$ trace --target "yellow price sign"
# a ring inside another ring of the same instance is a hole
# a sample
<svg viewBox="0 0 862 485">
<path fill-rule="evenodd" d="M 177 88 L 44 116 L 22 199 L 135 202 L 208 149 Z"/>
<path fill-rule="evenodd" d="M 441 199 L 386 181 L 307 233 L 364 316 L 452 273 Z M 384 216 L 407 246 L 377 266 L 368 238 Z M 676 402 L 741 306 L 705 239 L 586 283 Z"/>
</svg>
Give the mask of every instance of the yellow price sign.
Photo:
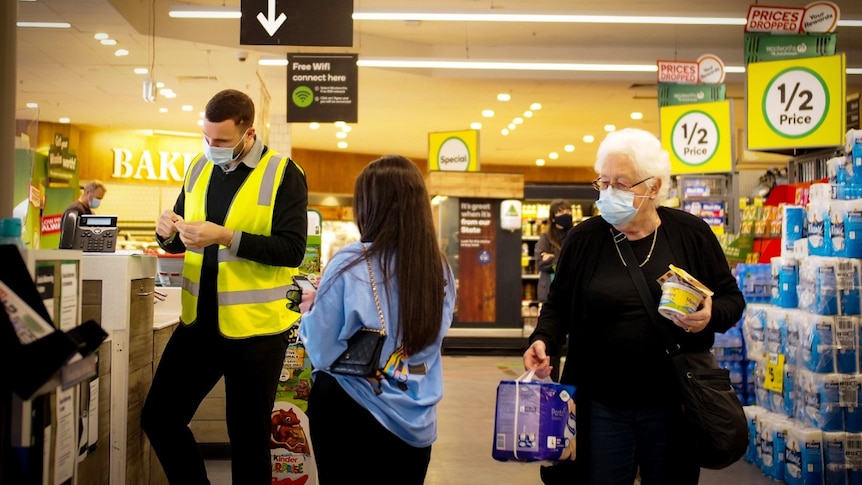
<svg viewBox="0 0 862 485">
<path fill-rule="evenodd" d="M 671 155 L 671 174 L 723 172 L 732 171 L 732 148 L 731 105 L 729 101 L 714 102 L 667 106 L 660 108 L 661 133 L 662 143 Z"/>
<path fill-rule="evenodd" d="M 780 393 L 783 392 L 784 359 L 784 355 L 771 353 L 767 355 L 766 371 L 764 378 L 764 389 Z"/>
<path fill-rule="evenodd" d="M 778 61 L 751 63 L 747 66 L 746 100 L 747 108 L 748 150 L 787 149 L 836 146 L 843 145 L 846 128 L 846 59 L 843 53 L 838 55 Z"/>
</svg>

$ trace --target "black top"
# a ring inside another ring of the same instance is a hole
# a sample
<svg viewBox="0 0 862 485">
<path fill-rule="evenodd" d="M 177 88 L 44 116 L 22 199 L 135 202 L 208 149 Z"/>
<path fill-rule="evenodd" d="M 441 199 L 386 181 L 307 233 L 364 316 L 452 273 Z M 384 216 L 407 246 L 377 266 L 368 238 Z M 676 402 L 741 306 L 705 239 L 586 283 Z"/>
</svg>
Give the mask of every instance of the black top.
<svg viewBox="0 0 862 485">
<path fill-rule="evenodd" d="M 288 160 L 281 183 L 276 194 L 273 210 L 272 233 L 270 237 L 243 232 L 236 252 L 237 256 L 261 263 L 274 266 L 297 267 L 302 263 L 305 255 L 307 232 L 307 205 L 308 195 L 306 178 L 294 161 Z M 230 207 L 237 192 L 253 169 L 241 162 L 232 171 L 226 172 L 217 167 L 213 168 L 207 189 L 206 202 L 206 220 L 219 225 L 223 225 Z M 200 279 L 200 290 L 198 302 L 198 319 L 217 321 L 217 279 L 218 267 L 217 254 L 219 245 L 215 244 L 205 248 Z M 179 237 L 174 237 L 166 243 L 157 235 L 162 247 L 169 253 L 180 253 L 186 249 Z M 183 186 L 172 211 L 184 217 L 185 190 Z M 264 146 L 263 155 L 269 150 Z"/>
<path fill-rule="evenodd" d="M 578 385 L 578 396 L 585 395 L 613 406 L 628 408 L 657 405 L 671 399 L 671 368 L 659 335 L 643 306 L 631 276 L 617 254 L 608 223 L 599 217 L 593 217 L 575 226 L 566 237 L 558 262 L 556 277 L 551 285 L 549 299 L 544 305 L 530 342 L 542 339 L 551 350 L 570 337 L 566 363 L 560 382 Z M 712 317 L 706 329 L 697 333 L 687 333 L 663 318 L 684 351 L 709 349 L 713 345 L 715 332 L 725 332 L 741 318 L 745 303 L 715 235 L 704 221 L 680 210 L 658 207 L 658 213 L 662 221 L 652 258 L 642 269 L 658 306 L 660 291 L 656 278 L 668 270 L 668 263 L 682 268 L 714 291 Z M 630 243 L 639 262 L 644 260 L 652 242 L 651 236 Z"/>
</svg>

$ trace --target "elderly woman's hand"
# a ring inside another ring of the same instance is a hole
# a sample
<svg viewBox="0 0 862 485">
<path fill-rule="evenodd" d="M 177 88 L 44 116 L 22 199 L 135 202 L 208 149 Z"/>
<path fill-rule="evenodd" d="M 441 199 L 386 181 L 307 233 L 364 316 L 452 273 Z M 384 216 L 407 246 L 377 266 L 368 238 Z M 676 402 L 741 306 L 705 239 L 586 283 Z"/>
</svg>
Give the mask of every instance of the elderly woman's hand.
<svg viewBox="0 0 862 485">
<path fill-rule="evenodd" d="M 534 375 L 538 378 L 543 379 L 549 376 L 551 372 L 550 359 L 546 352 L 546 343 L 540 340 L 536 340 L 526 351 L 523 357 L 525 370 L 534 370 Z"/>
<path fill-rule="evenodd" d="M 711 319 L 712 300 L 711 296 L 706 296 L 702 302 L 698 310 L 688 315 L 674 315 L 673 320 L 675 324 L 687 332 L 696 333 L 703 331 L 706 327 Z"/>
</svg>

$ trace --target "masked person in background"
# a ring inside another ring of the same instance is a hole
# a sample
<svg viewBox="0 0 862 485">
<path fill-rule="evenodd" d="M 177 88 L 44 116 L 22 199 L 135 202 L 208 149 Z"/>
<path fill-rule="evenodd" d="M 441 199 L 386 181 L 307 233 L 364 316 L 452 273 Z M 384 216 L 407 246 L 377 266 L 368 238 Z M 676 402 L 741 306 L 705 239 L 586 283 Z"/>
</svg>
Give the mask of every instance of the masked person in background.
<svg viewBox="0 0 862 485">
<path fill-rule="evenodd" d="M 539 275 L 537 290 L 538 302 L 543 303 L 547 301 L 550 284 L 554 277 L 558 258 L 563 240 L 573 226 L 572 205 L 568 200 L 556 199 L 551 202 L 549 209 L 549 221 L 547 229 L 541 236 L 534 249 L 536 265 Z M 559 381 L 560 349 L 556 349 L 551 352 L 552 365 L 551 378 L 555 381 Z"/>
<path fill-rule="evenodd" d="M 174 208 L 161 214 L 155 231 L 161 247 L 172 254 L 185 251 L 180 323 L 168 342 L 157 368 L 142 413 L 142 425 L 171 484 L 209 484 L 206 468 L 189 425 L 200 403 L 223 376 L 225 384 L 226 425 L 230 439 L 232 483 L 270 485 L 273 478 L 269 443 L 272 410 L 287 346 L 286 333 L 300 316 L 286 307 L 284 298 L 305 255 L 307 230 L 307 186 L 304 171 L 293 161 L 269 148 L 255 135 L 253 102 L 247 95 L 234 89 L 218 92 L 206 105 L 203 127 L 204 153 L 192 160 Z"/>
<path fill-rule="evenodd" d="M 601 217 L 593 217 L 576 225 L 564 242 L 557 265 L 557 273 L 524 357 L 524 366 L 540 378 L 550 375 L 549 351 L 569 338 L 566 363 L 559 381 L 577 386 L 577 462 L 567 483 L 587 483 L 595 485 L 633 485 L 639 471 L 642 485 L 672 484 L 691 485 L 698 483 L 700 469 L 683 419 L 675 373 L 661 335 L 650 317 L 652 304 L 657 308 L 662 291 L 657 279 L 668 271 L 670 263 L 687 271 L 715 293 L 705 298 L 694 313 L 660 320 L 680 343 L 682 352 L 710 350 L 716 332 L 725 332 L 741 318 L 745 303 L 716 236 L 703 220 L 685 211 L 659 206 L 667 196 L 670 180 L 670 157 L 654 134 L 631 127 L 608 134 L 597 151 L 595 187 L 600 193 L 597 203 Z M 653 301 L 642 300 L 623 255 L 622 244 L 629 244 L 644 276 Z"/>
</svg>

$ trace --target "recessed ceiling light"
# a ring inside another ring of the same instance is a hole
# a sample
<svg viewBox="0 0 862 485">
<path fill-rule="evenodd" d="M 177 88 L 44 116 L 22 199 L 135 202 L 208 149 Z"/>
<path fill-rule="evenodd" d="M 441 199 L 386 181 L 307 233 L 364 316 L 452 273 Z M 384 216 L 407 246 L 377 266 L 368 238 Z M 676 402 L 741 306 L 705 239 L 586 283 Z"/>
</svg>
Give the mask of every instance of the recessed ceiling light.
<svg viewBox="0 0 862 485">
<path fill-rule="evenodd" d="M 126 56 L 129 55 L 129 51 L 125 49 L 119 49 L 115 51 L 114 55 L 118 57 Z"/>
<path fill-rule="evenodd" d="M 159 112 L 162 113 L 166 113 L 168 112 L 168 108 L 166 107 L 161 107 L 160 109 L 159 107 Z"/>
<path fill-rule="evenodd" d="M 114 39 L 102 39 L 100 42 L 101 44 L 109 46 L 112 46 L 117 44 L 117 41 Z"/>
<path fill-rule="evenodd" d="M 575 151 L 575 146 L 571 144 L 568 144 L 564 146 L 564 150 L 567 152 L 571 152 Z"/>
<path fill-rule="evenodd" d="M 506 93 L 501 93 L 497 95 L 497 99 L 500 101 L 507 102 L 505 101 L 510 101 L 511 97 L 510 94 Z"/>
<path fill-rule="evenodd" d="M 524 120 L 520 117 L 517 117 L 513 119 L 513 123 L 518 124 L 522 124 Z"/>
<path fill-rule="evenodd" d="M 539 103 L 534 103 L 530 105 L 530 110 L 535 111 L 542 109 L 542 105 Z"/>
<path fill-rule="evenodd" d="M 193 106 L 191 105 L 182 105 L 181 110 L 187 112 L 189 112 L 193 110 Z"/>
<path fill-rule="evenodd" d="M 334 126 L 339 127 L 343 127 L 347 124 L 343 121 L 336 121 L 334 124 Z"/>
<path fill-rule="evenodd" d="M 473 122 L 470 124 L 470 128 L 474 130 L 479 130 L 482 128 L 482 124 L 479 122 Z"/>
<path fill-rule="evenodd" d="M 201 111 L 203 112 L 199 112 L 199 116 L 200 118 L 204 118 L 205 116 L 205 112 Z"/>
<path fill-rule="evenodd" d="M 526 118 L 531 118 L 533 115 L 532 111 L 528 111 L 530 110 L 523 112 L 523 116 Z"/>
<path fill-rule="evenodd" d="M 314 130 L 315 130 L 319 129 L 320 125 L 318 122 L 311 122 L 309 125 L 309 129 Z"/>
<path fill-rule="evenodd" d="M 98 40 L 102 40 L 110 38 L 108 37 L 110 36 L 106 33 L 97 33 L 94 35 L 94 39 Z"/>
<path fill-rule="evenodd" d="M 607 124 L 604 126 L 604 130 L 607 132 L 611 132 L 616 131 L 616 126 L 612 124 Z"/>
<path fill-rule="evenodd" d="M 339 139 L 344 139 L 347 137 L 347 133 L 340 131 L 338 132 L 336 132 L 335 137 Z"/>
<path fill-rule="evenodd" d="M 594 136 L 590 135 L 586 135 L 583 137 L 583 141 L 586 143 L 593 143 L 595 140 Z"/>
<path fill-rule="evenodd" d="M 642 112 L 633 112 L 630 114 L 630 118 L 634 120 L 639 120 L 643 119 L 644 116 Z"/>
<path fill-rule="evenodd" d="M 70 123 L 70 118 L 66 117 L 62 117 L 58 119 L 59 123 L 65 123 L 63 124 Z"/>
<path fill-rule="evenodd" d="M 548 156 L 549 159 L 555 160 L 559 158 L 559 154 L 556 152 L 550 152 Z"/>
<path fill-rule="evenodd" d="M 482 116 L 485 117 L 489 118 L 494 116 L 494 111 L 489 109 L 486 109 L 482 111 Z"/>
<path fill-rule="evenodd" d="M 501 130 L 501 134 L 504 136 L 506 136 L 510 133 L 508 129 L 504 128 Z"/>
<path fill-rule="evenodd" d="M 165 86 L 164 82 L 157 82 L 155 87 L 160 89 L 165 87 Z"/>
<path fill-rule="evenodd" d="M 509 123 L 508 126 L 509 130 L 514 130 L 516 129 L 516 125 L 513 123 Z"/>
<path fill-rule="evenodd" d="M 340 141 L 337 143 L 337 147 L 340 149 L 345 149 L 348 147 L 348 143 L 345 141 Z"/>
<path fill-rule="evenodd" d="M 38 108 L 38 103 L 32 102 L 28 102 L 30 103 L 26 103 L 26 107 L 29 108 L 33 109 L 34 108 Z"/>
<path fill-rule="evenodd" d="M 150 71 L 146 68 L 135 68 L 134 71 L 135 74 L 146 74 Z"/>
<path fill-rule="evenodd" d="M 544 166 L 546 162 L 545 161 L 544 159 L 537 159 L 535 162 L 536 165 L 542 167 L 540 166 Z"/>
<path fill-rule="evenodd" d="M 345 133 L 348 133 L 352 131 L 352 127 L 346 125 L 341 127 L 341 131 Z"/>
<path fill-rule="evenodd" d="M 203 126 L 204 122 L 202 119 L 199 119 L 197 122 L 198 126 Z"/>
</svg>

